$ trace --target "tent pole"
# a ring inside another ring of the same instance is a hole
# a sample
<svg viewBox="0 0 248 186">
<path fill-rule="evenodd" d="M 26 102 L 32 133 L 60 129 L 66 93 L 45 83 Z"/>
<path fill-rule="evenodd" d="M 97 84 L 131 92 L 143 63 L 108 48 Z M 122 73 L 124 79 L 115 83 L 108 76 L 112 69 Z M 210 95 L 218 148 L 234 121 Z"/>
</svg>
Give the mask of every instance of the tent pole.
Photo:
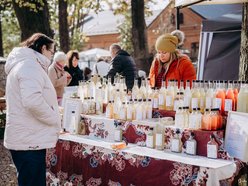
<svg viewBox="0 0 248 186">
<path fill-rule="evenodd" d="M 180 30 L 180 8 L 178 7 L 176 7 L 176 29 L 179 30 Z"/>
</svg>

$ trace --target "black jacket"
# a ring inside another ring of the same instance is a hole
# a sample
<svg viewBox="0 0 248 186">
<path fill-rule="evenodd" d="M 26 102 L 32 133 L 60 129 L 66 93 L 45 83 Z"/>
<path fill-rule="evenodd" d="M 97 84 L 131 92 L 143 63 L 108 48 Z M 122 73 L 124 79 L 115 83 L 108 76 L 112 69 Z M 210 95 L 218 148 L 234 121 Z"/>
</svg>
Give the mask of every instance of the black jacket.
<svg viewBox="0 0 248 186">
<path fill-rule="evenodd" d="M 81 70 L 80 69 L 77 65 L 77 67 L 73 67 L 69 68 L 66 66 L 64 68 L 65 72 L 66 71 L 70 74 L 72 78 L 68 86 L 75 86 L 79 85 L 79 81 L 83 80 L 83 71 Z"/>
<path fill-rule="evenodd" d="M 134 82 L 134 78 L 136 78 L 137 72 L 136 65 L 133 58 L 125 51 L 124 50 L 120 50 L 115 58 L 112 59 L 110 69 L 107 76 L 112 78 L 112 84 L 114 80 L 114 76 L 118 73 L 123 76 L 125 76 L 127 89 L 132 89 Z"/>
</svg>

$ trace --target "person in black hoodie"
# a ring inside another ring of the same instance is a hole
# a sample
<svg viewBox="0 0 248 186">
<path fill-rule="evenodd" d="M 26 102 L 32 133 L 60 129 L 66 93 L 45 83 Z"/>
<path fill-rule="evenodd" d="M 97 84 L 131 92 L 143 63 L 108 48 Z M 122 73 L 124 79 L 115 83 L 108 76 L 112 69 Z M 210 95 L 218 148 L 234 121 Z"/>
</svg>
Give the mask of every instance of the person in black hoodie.
<svg viewBox="0 0 248 186">
<path fill-rule="evenodd" d="M 75 86 L 79 85 L 79 81 L 83 80 L 83 73 L 81 69 L 80 69 L 78 65 L 79 55 L 78 51 L 72 50 L 70 50 L 67 54 L 68 62 L 68 66 L 65 66 L 64 69 L 66 71 L 70 74 L 72 79 L 71 80 L 68 86 Z"/>
<path fill-rule="evenodd" d="M 118 74 L 123 76 L 125 77 L 127 89 L 130 90 L 132 89 L 134 82 L 135 77 L 136 79 L 137 73 L 136 65 L 134 61 L 134 60 L 126 51 L 122 50 L 120 46 L 117 44 L 112 44 L 110 47 L 110 52 L 112 60 L 110 64 L 110 69 L 107 75 L 109 78 L 110 76 L 113 84 L 114 78 L 117 72 Z"/>
</svg>

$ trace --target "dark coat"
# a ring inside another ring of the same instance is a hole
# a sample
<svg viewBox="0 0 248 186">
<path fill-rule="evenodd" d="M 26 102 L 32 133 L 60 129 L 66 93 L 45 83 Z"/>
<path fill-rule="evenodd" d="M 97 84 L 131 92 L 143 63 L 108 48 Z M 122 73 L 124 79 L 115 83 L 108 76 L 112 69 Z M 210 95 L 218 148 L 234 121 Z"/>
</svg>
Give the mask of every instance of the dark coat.
<svg viewBox="0 0 248 186">
<path fill-rule="evenodd" d="M 70 74 L 72 78 L 71 81 L 68 86 L 77 86 L 79 85 L 79 81 L 83 80 L 83 71 L 81 70 L 80 69 L 77 65 L 77 67 L 73 67 L 69 68 L 66 66 L 64 68 L 65 72 L 66 71 Z"/>
<path fill-rule="evenodd" d="M 136 64 L 135 64 L 134 60 L 126 51 L 122 50 L 118 51 L 118 52 L 116 57 L 112 59 L 110 66 L 110 69 L 107 76 L 112 78 L 112 84 L 114 80 L 114 76 L 118 73 L 123 76 L 125 77 L 127 89 L 132 89 L 134 82 L 134 78 L 136 78 L 137 74 Z"/>
</svg>

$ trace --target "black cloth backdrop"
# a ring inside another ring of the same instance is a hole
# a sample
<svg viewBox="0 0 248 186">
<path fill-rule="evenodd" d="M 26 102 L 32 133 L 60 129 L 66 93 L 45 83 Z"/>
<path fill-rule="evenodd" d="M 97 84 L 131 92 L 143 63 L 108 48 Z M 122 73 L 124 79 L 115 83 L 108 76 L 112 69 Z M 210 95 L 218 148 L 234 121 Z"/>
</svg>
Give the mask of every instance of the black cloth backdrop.
<svg viewBox="0 0 248 186">
<path fill-rule="evenodd" d="M 239 71 L 240 51 L 241 24 L 241 20 L 235 21 L 226 19 L 228 20 L 204 20 L 202 28 L 199 58 L 198 75 L 198 79 L 203 80 L 237 80 Z"/>
</svg>

